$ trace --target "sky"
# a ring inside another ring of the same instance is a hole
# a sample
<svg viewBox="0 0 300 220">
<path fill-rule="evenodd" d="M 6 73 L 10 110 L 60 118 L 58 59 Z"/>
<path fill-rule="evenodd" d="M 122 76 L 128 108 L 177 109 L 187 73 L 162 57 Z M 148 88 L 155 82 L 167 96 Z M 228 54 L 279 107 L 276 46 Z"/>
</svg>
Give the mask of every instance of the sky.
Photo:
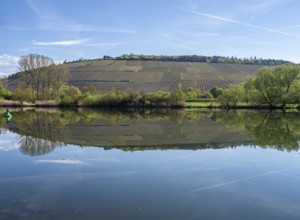
<svg viewBox="0 0 300 220">
<path fill-rule="evenodd" d="M 1 0 L 0 5 L 0 76 L 6 76 L 17 71 L 17 62 L 21 56 L 29 54 L 39 54 L 53 58 L 57 62 L 77 60 L 81 58 L 88 59 L 94 59 L 101 58 L 105 55 L 116 57 L 125 54 L 168 55 L 178 55 L 235 56 L 240 58 L 249 57 L 280 59 L 300 63 L 300 0 L 294 0 L 156 0 L 18 0 Z"/>
</svg>

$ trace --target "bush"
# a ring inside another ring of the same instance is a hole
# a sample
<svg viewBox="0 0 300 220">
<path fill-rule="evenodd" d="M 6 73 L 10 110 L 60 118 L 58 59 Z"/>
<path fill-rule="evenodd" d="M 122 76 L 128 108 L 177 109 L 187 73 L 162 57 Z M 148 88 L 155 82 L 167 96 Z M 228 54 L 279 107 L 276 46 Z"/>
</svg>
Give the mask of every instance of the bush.
<svg viewBox="0 0 300 220">
<path fill-rule="evenodd" d="M 71 105 L 78 105 L 79 97 L 80 99 L 81 94 L 80 90 L 76 87 L 72 86 L 65 86 L 67 85 L 63 86 L 62 87 L 60 90 L 60 94 L 58 103 L 60 104 L 58 105 L 64 105 L 62 106 Z"/>
</svg>

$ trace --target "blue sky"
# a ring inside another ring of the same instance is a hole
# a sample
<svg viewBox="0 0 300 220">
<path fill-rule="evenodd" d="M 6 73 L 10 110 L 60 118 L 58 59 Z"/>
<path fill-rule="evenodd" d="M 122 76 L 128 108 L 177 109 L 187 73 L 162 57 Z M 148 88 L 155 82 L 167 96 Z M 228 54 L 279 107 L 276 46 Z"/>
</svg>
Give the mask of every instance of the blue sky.
<svg viewBox="0 0 300 220">
<path fill-rule="evenodd" d="M 126 53 L 164 55 L 212 55 L 247 57 L 255 57 L 282 59 L 300 63 L 300 0 L 294 0 L 157 0 L 46 0 L 2 0 L 0 4 L 0 75 L 6 75 L 16 71 L 16 63 L 20 56 L 32 53 L 40 54 L 51 57 L 57 62 L 82 58 L 90 59 L 101 58 L 105 55 L 118 56 Z"/>
</svg>

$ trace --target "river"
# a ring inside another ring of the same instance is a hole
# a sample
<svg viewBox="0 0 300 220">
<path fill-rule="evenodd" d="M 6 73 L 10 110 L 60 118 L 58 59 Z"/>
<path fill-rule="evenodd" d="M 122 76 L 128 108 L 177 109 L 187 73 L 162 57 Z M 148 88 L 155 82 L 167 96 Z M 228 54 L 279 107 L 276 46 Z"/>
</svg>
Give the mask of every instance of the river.
<svg viewBox="0 0 300 220">
<path fill-rule="evenodd" d="M 3 117 L 0 121 L 0 220 L 19 219 L 62 219 L 66 220 L 87 219 L 123 220 L 148 219 L 220 219 L 224 220 L 231 219 L 281 219 L 289 220 L 300 218 L 300 157 L 299 153 L 300 127 L 300 112 L 262 111 L 241 111 L 177 110 L 161 109 L 144 110 L 52 109 L 10 109 L 13 116 L 9 121 Z M 0 113 L 4 114 L 5 108 Z"/>
</svg>

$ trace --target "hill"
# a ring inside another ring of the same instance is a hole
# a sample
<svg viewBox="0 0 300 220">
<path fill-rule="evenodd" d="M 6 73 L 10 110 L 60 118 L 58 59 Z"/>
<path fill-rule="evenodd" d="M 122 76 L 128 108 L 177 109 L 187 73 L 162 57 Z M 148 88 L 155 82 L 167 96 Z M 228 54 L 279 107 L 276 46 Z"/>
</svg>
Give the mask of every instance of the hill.
<svg viewBox="0 0 300 220">
<path fill-rule="evenodd" d="M 133 91 L 152 92 L 160 90 L 165 91 L 171 91 L 175 89 L 178 84 L 182 84 L 183 89 L 190 87 L 198 88 L 204 91 L 208 91 L 214 86 L 225 88 L 230 84 L 240 83 L 248 76 L 254 75 L 263 65 L 249 64 L 216 63 L 198 62 L 163 61 L 149 60 L 129 60 L 102 59 L 98 60 L 80 61 L 67 63 L 70 73 L 70 77 L 68 84 L 81 88 L 84 86 L 94 85 L 99 91 L 105 92 L 114 88 L 117 90 L 130 92 Z M 20 78 L 16 77 L 9 77 L 8 84 L 8 90 L 15 91 Z"/>
</svg>

